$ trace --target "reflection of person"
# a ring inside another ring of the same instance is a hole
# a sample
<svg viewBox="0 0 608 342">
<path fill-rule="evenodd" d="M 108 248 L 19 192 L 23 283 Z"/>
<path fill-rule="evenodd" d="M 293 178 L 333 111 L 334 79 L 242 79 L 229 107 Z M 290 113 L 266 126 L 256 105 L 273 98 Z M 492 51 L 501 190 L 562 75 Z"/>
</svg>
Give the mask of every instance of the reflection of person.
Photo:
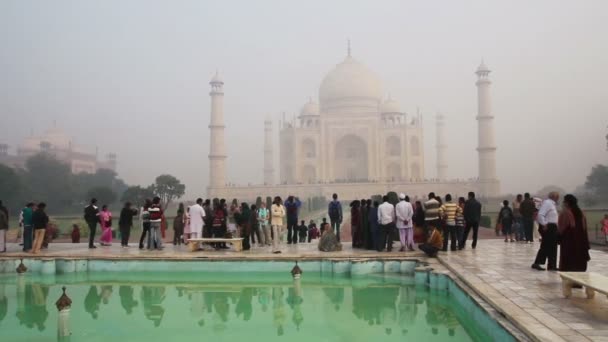
<svg viewBox="0 0 608 342">
<path fill-rule="evenodd" d="M 559 269 L 563 272 L 585 272 L 587 269 L 587 264 L 590 259 L 589 252 L 590 247 L 588 237 L 586 217 L 578 206 L 578 202 L 575 196 L 569 194 L 564 197 L 563 205 L 564 207 L 559 216 L 558 223 L 558 229 L 561 240 L 561 249 L 559 263 Z"/>
<path fill-rule="evenodd" d="M 259 288 L 258 291 L 258 301 L 261 306 L 262 312 L 266 312 L 268 308 L 268 306 L 270 302 L 270 288 Z"/>
<path fill-rule="evenodd" d="M 142 286 L 141 296 L 143 304 L 144 312 L 145 317 L 150 320 L 154 322 L 154 326 L 156 327 L 160 326 L 162 320 L 164 315 L 165 310 L 161 305 L 165 297 L 165 287 L 159 286 Z"/>
<path fill-rule="evenodd" d="M 108 304 L 113 292 L 113 287 L 110 285 L 103 285 L 105 286 L 101 286 L 101 294 L 100 294 L 103 304 Z"/>
<path fill-rule="evenodd" d="M 248 321 L 251 319 L 253 311 L 252 307 L 252 303 L 253 293 L 254 289 L 250 287 L 244 287 L 241 291 L 238 301 L 235 308 L 235 313 L 238 318 L 242 313 L 244 321 Z"/>
<path fill-rule="evenodd" d="M 133 308 L 137 306 L 138 302 L 134 299 L 134 291 L 132 286 L 125 285 L 119 287 L 119 293 L 121 304 L 121 305 L 127 314 L 131 314 L 133 312 Z"/>
<path fill-rule="evenodd" d="M 5 285 L 1 283 L 0 284 L 0 323 L 5 318 L 7 313 L 8 307 L 8 302 L 7 298 L 5 294 Z"/>
<path fill-rule="evenodd" d="M 277 330 L 277 335 L 281 337 L 284 333 L 284 328 L 285 320 L 286 316 L 283 301 L 283 290 L 280 286 L 272 289 L 273 313 L 273 323 Z"/>
<path fill-rule="evenodd" d="M 399 300 L 397 305 L 398 313 L 398 324 L 402 330 L 402 334 L 406 334 L 409 327 L 414 325 L 416 319 L 418 308 L 416 301 L 416 291 L 414 286 L 402 286 L 399 290 Z"/>
<path fill-rule="evenodd" d="M 85 311 L 92 315 L 92 319 L 98 319 L 98 314 L 99 306 L 101 302 L 101 298 L 97 290 L 97 286 L 90 286 L 88 293 L 85 297 L 84 302 Z"/>
</svg>

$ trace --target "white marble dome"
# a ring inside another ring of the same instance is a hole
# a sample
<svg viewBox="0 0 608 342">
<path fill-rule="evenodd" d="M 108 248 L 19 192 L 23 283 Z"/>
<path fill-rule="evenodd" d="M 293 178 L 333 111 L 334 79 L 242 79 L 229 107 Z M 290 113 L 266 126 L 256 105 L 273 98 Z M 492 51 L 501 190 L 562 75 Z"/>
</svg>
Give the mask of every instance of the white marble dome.
<svg viewBox="0 0 608 342">
<path fill-rule="evenodd" d="M 401 113 L 401 109 L 399 103 L 391 98 L 390 97 L 384 102 L 383 102 L 380 108 L 380 112 L 383 113 Z"/>
<path fill-rule="evenodd" d="M 319 115 L 319 105 L 310 99 L 302 108 L 300 112 L 301 117 L 302 116 L 315 116 Z"/>
<path fill-rule="evenodd" d="M 322 81 L 319 91 L 319 98 L 322 104 L 328 102 L 352 99 L 362 99 L 380 102 L 382 98 L 382 83 L 375 73 L 368 68 L 348 55 L 345 60 L 328 73 Z"/>
</svg>

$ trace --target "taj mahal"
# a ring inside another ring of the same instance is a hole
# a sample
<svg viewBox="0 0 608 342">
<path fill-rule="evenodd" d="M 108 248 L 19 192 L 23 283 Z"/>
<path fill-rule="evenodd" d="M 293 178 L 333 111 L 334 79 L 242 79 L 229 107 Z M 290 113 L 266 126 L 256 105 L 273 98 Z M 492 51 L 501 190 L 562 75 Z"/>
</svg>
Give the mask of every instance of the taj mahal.
<svg viewBox="0 0 608 342">
<path fill-rule="evenodd" d="M 278 126 L 278 148 L 274 144 L 274 132 L 273 121 L 268 119 L 264 121 L 264 160 L 263 164 L 264 178 L 260 185 L 237 186 L 227 184 L 223 102 L 224 98 L 223 81 L 217 73 L 211 80 L 211 95 L 209 174 L 208 197 L 237 198 L 250 201 L 259 196 L 268 196 L 293 194 L 302 197 L 323 196 L 328 198 L 335 192 L 345 199 L 363 198 L 396 190 L 418 197 L 424 197 L 430 190 L 442 194 L 464 195 L 469 191 L 475 191 L 482 197 L 494 197 L 500 194 L 500 183 L 496 175 L 496 148 L 494 139 L 493 114 L 491 110 L 489 68 L 482 62 L 475 72 L 477 76 L 478 112 L 476 118 L 478 129 L 478 174 L 465 181 L 448 179 L 447 146 L 445 139 L 445 118 L 440 113 L 434 117 L 436 126 L 436 177 L 427 177 L 425 168 L 423 116 L 419 112 L 412 114 L 403 111 L 398 102 L 385 95 L 382 82 L 374 72 L 351 56 L 350 46 L 346 58 L 332 69 L 321 81 L 317 102 L 311 99 L 303 105 L 297 118 L 288 121 L 284 115 Z M 278 169 L 274 164 L 274 153 L 278 150 L 279 156 Z"/>
</svg>

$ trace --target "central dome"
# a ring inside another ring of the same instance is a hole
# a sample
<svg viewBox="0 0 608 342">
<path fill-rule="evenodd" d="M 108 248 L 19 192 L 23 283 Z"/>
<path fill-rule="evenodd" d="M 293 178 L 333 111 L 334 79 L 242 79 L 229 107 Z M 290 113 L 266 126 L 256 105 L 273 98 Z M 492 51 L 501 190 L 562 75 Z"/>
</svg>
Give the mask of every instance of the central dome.
<svg viewBox="0 0 608 342">
<path fill-rule="evenodd" d="M 345 60 L 328 73 L 322 81 L 319 91 L 319 98 L 322 104 L 336 101 L 349 100 L 347 99 L 372 101 L 378 103 L 382 100 L 382 84 L 378 77 L 368 68 L 348 55 Z"/>
</svg>

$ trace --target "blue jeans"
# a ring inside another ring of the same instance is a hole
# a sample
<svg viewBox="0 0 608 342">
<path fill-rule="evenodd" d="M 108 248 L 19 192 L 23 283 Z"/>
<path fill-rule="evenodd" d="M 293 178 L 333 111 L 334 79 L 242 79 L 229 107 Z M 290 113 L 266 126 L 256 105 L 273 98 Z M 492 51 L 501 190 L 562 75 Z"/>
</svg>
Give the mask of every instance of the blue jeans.
<svg viewBox="0 0 608 342">
<path fill-rule="evenodd" d="M 515 239 L 518 241 L 524 241 L 525 239 L 524 229 L 523 225 L 523 221 L 521 217 L 515 217 L 513 225 L 513 229 L 515 234 Z"/>
<path fill-rule="evenodd" d="M 23 251 L 28 251 L 32 249 L 33 241 L 33 228 L 31 225 L 27 226 L 28 225 L 24 226 L 23 239 Z"/>
<path fill-rule="evenodd" d="M 163 248 L 162 247 L 162 242 L 160 229 L 161 225 L 161 222 L 150 222 L 150 231 L 148 235 L 148 244 L 147 249 L 153 249 L 155 245 L 157 249 Z"/>
</svg>

